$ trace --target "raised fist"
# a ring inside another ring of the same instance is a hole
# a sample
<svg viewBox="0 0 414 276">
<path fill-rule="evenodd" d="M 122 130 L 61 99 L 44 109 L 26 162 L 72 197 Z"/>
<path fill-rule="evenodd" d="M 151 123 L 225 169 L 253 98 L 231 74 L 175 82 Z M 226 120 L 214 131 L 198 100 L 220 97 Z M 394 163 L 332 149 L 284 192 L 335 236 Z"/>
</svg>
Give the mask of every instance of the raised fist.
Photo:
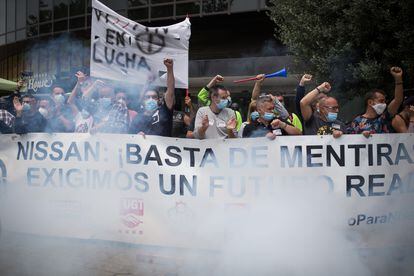
<svg viewBox="0 0 414 276">
<path fill-rule="evenodd" d="M 300 82 L 300 86 L 304 86 L 304 85 L 312 80 L 312 75 L 308 74 L 304 74 L 301 79 Z"/>
<path fill-rule="evenodd" d="M 164 65 L 168 68 L 166 69 L 171 69 L 173 67 L 173 63 L 174 63 L 172 59 L 170 59 L 166 58 L 165 60 L 164 58 Z"/>
<path fill-rule="evenodd" d="M 330 89 L 331 91 L 331 85 L 327 82 L 325 82 L 320 85 L 318 87 L 319 90 L 324 93 L 329 93 Z"/>
<path fill-rule="evenodd" d="M 403 71 L 402 70 L 400 67 L 392 67 L 390 70 L 390 72 L 394 78 L 394 79 L 398 79 L 401 80 L 402 78 Z"/>
</svg>

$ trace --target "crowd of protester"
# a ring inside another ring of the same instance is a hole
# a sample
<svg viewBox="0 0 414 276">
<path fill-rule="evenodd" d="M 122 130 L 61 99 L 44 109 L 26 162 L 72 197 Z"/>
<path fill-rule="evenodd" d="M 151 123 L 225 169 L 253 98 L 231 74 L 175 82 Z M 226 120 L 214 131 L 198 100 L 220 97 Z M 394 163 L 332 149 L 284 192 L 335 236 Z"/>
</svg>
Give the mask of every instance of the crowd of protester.
<svg viewBox="0 0 414 276">
<path fill-rule="evenodd" d="M 183 110 L 175 110 L 175 96 L 174 65 L 172 59 L 165 59 L 164 64 L 167 71 L 167 90 L 162 93 L 159 87 L 146 86 L 142 94 L 136 91 L 139 104 L 138 108 L 131 108 L 131 94 L 110 85 L 101 80 L 93 80 L 80 71 L 76 73 L 77 82 L 68 98 L 63 87 L 53 86 L 49 95 L 37 95 L 16 93 L 0 98 L 0 133 L 13 133 L 22 134 L 36 132 L 61 133 L 123 133 L 199 139 L 265 137 L 273 139 L 281 135 L 333 135 L 336 139 L 344 134 L 361 134 L 367 137 L 375 133 L 414 133 L 414 96 L 404 98 L 402 69 L 398 67 L 391 67 L 390 72 L 395 82 L 394 98 L 387 104 L 385 92 L 379 88 L 365 93 L 365 112 L 355 117 L 348 126 L 338 119 L 340 108 L 338 101 L 330 95 L 331 84 L 324 82 L 306 94 L 305 86 L 312 81 L 312 76 L 308 74 L 303 75 L 296 89 L 296 113 L 291 112 L 285 108 L 283 95 L 262 91 L 262 85 L 265 80 L 265 75 L 258 75 L 252 91 L 251 100 L 248 107 L 247 120 L 243 123 L 239 105 L 231 100 L 231 91 L 220 84 L 225 80 L 221 75 L 215 76 L 198 94 L 198 102 L 194 104 L 188 94 L 185 98 Z"/>
</svg>

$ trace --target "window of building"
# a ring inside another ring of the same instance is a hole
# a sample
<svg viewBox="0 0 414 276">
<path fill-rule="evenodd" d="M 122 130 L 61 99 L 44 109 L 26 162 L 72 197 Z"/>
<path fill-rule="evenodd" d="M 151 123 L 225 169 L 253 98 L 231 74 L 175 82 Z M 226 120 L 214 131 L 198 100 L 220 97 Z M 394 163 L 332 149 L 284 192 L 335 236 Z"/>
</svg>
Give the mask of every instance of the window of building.
<svg viewBox="0 0 414 276">
<path fill-rule="evenodd" d="M 54 21 L 53 24 L 53 32 L 58 32 L 67 31 L 68 27 L 68 21 L 66 20 L 62 20 L 60 21 Z"/>
<path fill-rule="evenodd" d="M 6 0 L 0 0 L 0 34 L 4 34 L 6 31 Z"/>
<path fill-rule="evenodd" d="M 258 9 L 259 8 L 259 4 L 257 0 L 246 1 L 244 0 L 235 0 L 231 1 L 231 8 L 230 6 L 231 12 L 238 12 L 253 11 Z"/>
<path fill-rule="evenodd" d="M 191 2 L 189 3 L 177 3 L 176 6 L 176 15 L 180 16 L 181 15 L 191 15 L 200 14 L 200 2 Z"/>
<path fill-rule="evenodd" d="M 128 0 L 128 6 L 131 7 L 143 6 L 148 5 L 148 0 Z"/>
<path fill-rule="evenodd" d="M 85 17 L 78 17 L 76 18 L 71 18 L 69 22 L 69 28 L 72 29 L 76 29 L 83 28 L 85 25 Z"/>
<path fill-rule="evenodd" d="M 40 34 L 47 34 L 52 32 L 52 24 L 50 23 L 45 23 L 47 24 L 42 24 L 39 26 Z"/>
<path fill-rule="evenodd" d="M 39 3 L 39 16 L 40 22 L 44 22 L 52 20 L 52 16 L 53 0 L 40 0 Z"/>
<path fill-rule="evenodd" d="M 147 8 L 139 8 L 137 9 L 132 9 L 128 10 L 128 18 L 135 21 L 145 20 L 148 19 L 149 9 Z"/>
<path fill-rule="evenodd" d="M 16 29 L 15 22 L 15 15 L 16 11 L 15 0 L 7 0 L 7 17 L 6 15 L 7 21 L 7 28 L 6 28 L 8 32 L 13 31 Z"/>
<path fill-rule="evenodd" d="M 173 16 L 173 12 L 174 10 L 173 5 L 165 5 L 161 6 L 152 6 L 151 9 L 151 18 L 158 18 L 169 17 Z"/>
<path fill-rule="evenodd" d="M 127 0 L 115 0 L 117 1 L 109 0 L 101 0 L 102 3 L 111 9 L 115 11 L 124 10 L 122 9 L 127 9 L 128 5 Z"/>
<path fill-rule="evenodd" d="M 16 38 L 15 37 L 15 32 L 10 32 L 12 33 L 7 33 L 6 38 L 6 40 L 7 44 L 15 42 Z"/>
<path fill-rule="evenodd" d="M 0 35 L 0 45 L 4 45 L 6 42 L 6 40 L 5 35 Z"/>
<path fill-rule="evenodd" d="M 26 30 L 24 29 L 22 30 L 20 30 L 16 32 L 16 39 L 17 41 L 26 39 Z"/>
<path fill-rule="evenodd" d="M 17 0 L 16 3 L 16 29 L 21 29 L 26 27 L 26 0 Z"/>
<path fill-rule="evenodd" d="M 85 14 L 86 0 L 71 0 L 70 3 L 70 14 L 71 18 L 72 16 L 81 15 Z"/>
<path fill-rule="evenodd" d="M 171 0 L 151 0 L 151 4 L 155 4 L 168 3 L 173 3 L 173 1 Z"/>
<path fill-rule="evenodd" d="M 67 0 L 54 0 L 54 20 L 68 17 L 68 5 Z"/>
<path fill-rule="evenodd" d="M 224 12 L 228 11 L 228 0 L 202 0 L 202 6 L 203 4 L 202 10 L 203 8 L 203 13 L 213 13 Z"/>
<path fill-rule="evenodd" d="M 39 1 L 37 0 L 29 0 L 31 1 L 27 1 L 27 24 L 34 24 L 38 23 L 39 19 Z"/>
</svg>

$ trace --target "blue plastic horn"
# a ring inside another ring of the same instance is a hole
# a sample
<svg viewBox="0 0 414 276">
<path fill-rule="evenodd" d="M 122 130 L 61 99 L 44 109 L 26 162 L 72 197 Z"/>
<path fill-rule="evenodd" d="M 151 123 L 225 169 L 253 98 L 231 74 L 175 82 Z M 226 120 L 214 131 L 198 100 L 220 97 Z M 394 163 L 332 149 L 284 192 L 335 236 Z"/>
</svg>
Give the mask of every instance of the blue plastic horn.
<svg viewBox="0 0 414 276">
<path fill-rule="evenodd" d="M 287 77 L 287 72 L 286 68 L 283 68 L 283 69 L 274 73 L 270 74 L 266 74 L 265 77 L 265 78 L 282 77 Z M 241 83 L 251 81 L 257 80 L 257 78 L 255 77 L 251 77 L 249 78 L 237 80 L 232 81 L 235 83 Z"/>
<path fill-rule="evenodd" d="M 284 68 L 274 73 L 270 74 L 266 74 L 265 77 L 266 78 L 281 77 L 282 77 L 286 78 L 287 76 L 287 72 L 286 68 Z"/>
</svg>

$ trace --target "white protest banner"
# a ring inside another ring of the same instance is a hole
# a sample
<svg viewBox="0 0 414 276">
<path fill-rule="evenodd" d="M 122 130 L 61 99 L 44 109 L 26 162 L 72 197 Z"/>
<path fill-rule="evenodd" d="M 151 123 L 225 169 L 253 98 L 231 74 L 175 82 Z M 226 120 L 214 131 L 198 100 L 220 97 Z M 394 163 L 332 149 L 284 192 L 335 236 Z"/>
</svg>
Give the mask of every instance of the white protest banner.
<svg viewBox="0 0 414 276">
<path fill-rule="evenodd" d="M 414 246 L 414 143 L 413 134 L 375 135 L 368 140 L 361 135 L 346 135 L 337 140 L 329 136 L 278 137 L 274 142 L 265 138 L 251 139 L 206 140 L 177 139 L 151 136 L 114 135 L 64 134 L 31 134 L 23 136 L 2 134 L 0 157 L 1 184 L 0 189 L 0 220 L 5 230 L 51 236 L 117 241 L 147 245 L 199 249 L 217 249 L 230 235 L 255 226 L 254 207 L 262 204 L 270 214 L 256 232 L 276 223 L 277 229 L 283 228 L 292 233 L 299 220 L 302 229 L 323 229 L 330 232 L 334 219 L 347 235 L 355 238 L 355 247 L 380 247 L 404 244 Z"/>
<path fill-rule="evenodd" d="M 170 26 L 154 27 L 146 27 L 120 15 L 108 8 L 97 0 L 92 0 L 91 52 L 90 67 L 91 76 L 118 81 L 145 85 L 149 79 L 154 81 L 154 85 L 166 86 L 166 71 L 163 61 L 166 57 L 174 59 L 175 88 L 188 88 L 188 61 L 189 41 L 191 34 L 191 25 L 188 18 L 181 22 Z"/>
</svg>

